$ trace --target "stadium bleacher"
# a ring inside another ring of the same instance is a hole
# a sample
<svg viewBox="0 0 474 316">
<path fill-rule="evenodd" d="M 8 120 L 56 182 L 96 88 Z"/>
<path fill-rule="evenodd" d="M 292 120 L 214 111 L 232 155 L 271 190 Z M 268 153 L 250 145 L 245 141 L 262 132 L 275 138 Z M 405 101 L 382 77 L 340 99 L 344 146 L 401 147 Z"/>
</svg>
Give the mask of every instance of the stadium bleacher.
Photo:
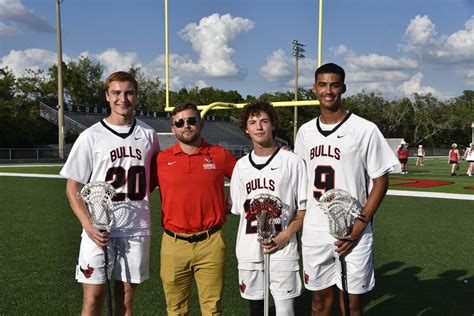
<svg viewBox="0 0 474 316">
<path fill-rule="evenodd" d="M 251 146 L 251 141 L 245 136 L 237 125 L 228 117 L 212 115 L 205 117 L 204 128 L 202 134 L 204 139 L 210 143 L 217 144 L 224 146 L 237 157 L 241 157 L 244 153 L 245 149 Z M 95 107 L 85 107 L 76 106 L 72 107 L 68 107 L 64 114 L 64 124 L 65 132 L 69 129 L 73 129 L 80 133 L 86 128 L 89 127 L 107 116 L 106 112 Z M 162 149 L 166 148 L 170 145 L 169 134 L 171 131 L 171 124 L 168 113 L 164 112 L 159 112 L 136 110 L 136 117 L 154 128 L 160 138 L 160 142 Z M 54 105 L 40 103 L 41 108 L 40 115 L 55 124 L 57 124 L 57 112 Z"/>
</svg>

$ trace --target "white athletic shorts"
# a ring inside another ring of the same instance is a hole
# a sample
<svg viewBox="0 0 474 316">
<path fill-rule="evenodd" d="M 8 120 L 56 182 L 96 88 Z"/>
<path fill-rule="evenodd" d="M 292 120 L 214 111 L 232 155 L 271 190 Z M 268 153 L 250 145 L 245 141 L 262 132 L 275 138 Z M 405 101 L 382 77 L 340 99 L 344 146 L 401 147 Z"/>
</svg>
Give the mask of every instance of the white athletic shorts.
<svg viewBox="0 0 474 316">
<path fill-rule="evenodd" d="M 301 295 L 302 286 L 301 277 L 299 271 L 286 271 L 270 270 L 270 291 L 274 300 L 282 300 L 295 298 Z M 264 274 L 263 270 L 250 270 L 238 269 L 239 279 L 239 287 L 242 298 L 250 300 L 264 300 Z"/>
<path fill-rule="evenodd" d="M 129 283 L 141 283 L 149 278 L 150 236 L 135 236 L 131 237 L 117 237 L 109 239 L 108 248 L 108 272 L 111 279 Z M 105 283 L 105 261 L 102 249 L 91 240 L 86 233 L 83 233 L 77 267 L 76 268 L 76 280 L 81 283 L 94 284 L 101 284 Z"/>
<path fill-rule="evenodd" d="M 303 265 L 304 271 L 303 275 L 305 286 L 308 290 L 315 291 L 326 289 L 336 284 L 338 288 L 342 290 L 341 273 L 341 265 L 337 254 L 335 251 L 335 245 L 331 243 L 322 243 L 320 244 L 302 245 Z M 345 256 L 347 276 L 347 284 L 348 292 L 352 294 L 362 294 L 368 292 L 374 288 L 375 284 L 373 261 L 373 235 L 370 233 L 365 233 L 350 253 Z M 313 239 L 316 240 L 324 240 L 324 238 Z M 326 231 L 321 233 L 328 234 Z"/>
</svg>

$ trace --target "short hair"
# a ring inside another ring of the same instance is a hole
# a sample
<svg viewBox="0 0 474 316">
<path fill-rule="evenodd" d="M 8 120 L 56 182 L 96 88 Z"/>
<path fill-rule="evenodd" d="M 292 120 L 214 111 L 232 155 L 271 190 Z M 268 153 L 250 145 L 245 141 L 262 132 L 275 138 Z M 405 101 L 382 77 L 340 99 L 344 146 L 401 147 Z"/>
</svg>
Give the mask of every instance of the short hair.
<svg viewBox="0 0 474 316">
<path fill-rule="evenodd" d="M 319 66 L 315 72 L 315 83 L 317 78 L 318 74 L 333 73 L 338 74 L 341 78 L 343 84 L 345 80 L 345 73 L 344 69 L 340 66 L 334 63 L 329 63 Z"/>
<path fill-rule="evenodd" d="M 279 127 L 279 119 L 274 107 L 270 103 L 264 102 L 259 101 L 259 102 L 252 103 L 245 105 L 241 112 L 239 126 L 241 130 L 245 133 L 247 125 L 247 121 L 250 116 L 259 116 L 262 112 L 268 114 L 269 118 L 276 131 Z M 275 131 L 273 131 L 273 138 L 275 135 Z"/>
<path fill-rule="evenodd" d="M 185 110 L 190 109 L 194 111 L 199 118 L 199 111 L 197 105 L 193 103 L 188 102 L 188 103 L 181 104 L 174 107 L 171 113 L 171 116 L 175 116 L 178 113 Z"/>
<path fill-rule="evenodd" d="M 127 82 L 127 81 L 132 83 L 135 89 L 135 92 L 138 92 L 138 83 L 134 76 L 131 74 L 127 72 L 123 71 L 118 71 L 109 75 L 105 83 L 105 91 L 107 92 L 109 88 L 111 83 L 115 81 L 122 82 Z"/>
</svg>

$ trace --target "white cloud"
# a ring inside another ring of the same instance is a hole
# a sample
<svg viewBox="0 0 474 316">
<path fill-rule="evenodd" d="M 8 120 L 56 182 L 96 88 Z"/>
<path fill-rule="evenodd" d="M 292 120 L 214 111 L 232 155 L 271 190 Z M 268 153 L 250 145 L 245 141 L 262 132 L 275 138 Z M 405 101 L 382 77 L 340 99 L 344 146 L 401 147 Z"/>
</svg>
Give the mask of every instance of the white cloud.
<svg viewBox="0 0 474 316">
<path fill-rule="evenodd" d="M 0 60 L 0 68 L 7 67 L 18 77 L 25 75 L 27 69 L 37 70 L 42 69 L 47 69 L 53 65 L 57 63 L 57 56 L 56 52 L 51 51 L 37 48 L 33 48 L 20 51 L 22 50 L 11 50 L 9 54 L 4 56 Z M 63 55 L 63 61 L 67 62 L 70 58 L 66 55 Z"/>
<path fill-rule="evenodd" d="M 185 86 L 184 82 L 183 81 L 180 76 L 172 76 L 174 77 L 170 77 L 170 82 L 169 84 L 170 90 L 174 90 L 175 91 Z"/>
<path fill-rule="evenodd" d="M 138 61 L 137 54 L 133 52 L 128 52 L 122 53 L 118 52 L 115 48 L 110 48 L 105 51 L 101 53 L 91 56 L 96 60 L 101 63 L 104 67 L 106 74 L 121 70 L 124 71 L 128 71 L 132 67 L 139 67 L 141 66 Z M 87 51 L 81 54 L 89 54 Z"/>
<path fill-rule="evenodd" d="M 292 74 L 290 66 L 290 59 L 282 49 L 278 49 L 265 59 L 267 60 L 266 64 L 260 67 L 259 74 L 269 81 L 273 82 L 289 78 Z"/>
<path fill-rule="evenodd" d="M 276 89 L 285 89 L 293 91 L 295 87 L 295 60 L 293 56 L 288 56 L 283 49 L 279 49 L 272 52 L 272 54 L 266 58 L 266 63 L 259 68 L 258 74 L 262 77 L 271 82 L 277 82 L 281 86 L 277 86 Z M 314 59 L 308 58 L 303 58 L 298 60 L 298 87 L 310 88 L 314 83 L 314 73 L 317 63 Z"/>
<path fill-rule="evenodd" d="M 189 56 L 183 56 L 175 54 L 169 54 L 169 63 L 170 89 L 174 90 L 179 89 L 185 86 L 181 77 L 182 74 L 188 79 L 187 82 L 191 82 L 192 78 L 200 74 L 201 69 L 198 64 L 194 63 Z M 166 82 L 165 73 L 165 55 L 158 55 L 150 64 L 145 64 L 141 66 L 142 71 L 147 75 L 153 77 L 157 77 L 164 83 Z"/>
<path fill-rule="evenodd" d="M 180 33 L 183 38 L 191 43 L 193 49 L 199 56 L 199 61 L 193 61 L 191 57 L 187 55 L 170 54 L 169 58 L 170 72 L 170 89 L 178 89 L 196 82 L 200 88 L 208 85 L 202 78 L 209 77 L 222 77 L 241 76 L 246 73 L 234 63 L 231 58 L 235 52 L 232 44 L 238 36 L 252 29 L 255 25 L 251 20 L 239 17 L 234 17 L 228 14 L 224 15 L 213 14 L 202 19 L 197 23 L 188 24 Z M 102 52 L 82 52 L 75 60 L 82 56 L 86 56 L 104 66 L 104 76 L 114 71 L 121 70 L 126 70 L 131 67 L 140 67 L 144 74 L 153 77 L 159 77 L 164 83 L 165 79 L 165 55 L 159 55 L 152 61 L 148 63 L 142 63 L 136 52 L 121 52 L 114 48 L 110 48 Z M 35 58 L 33 52 L 48 51 L 35 49 L 29 49 L 22 51 L 14 51 L 0 59 L 0 66 L 8 66 L 18 76 L 25 74 L 25 68 L 38 69 L 46 69 L 56 63 L 56 52 L 49 52 L 52 58 L 41 57 Z M 11 21 L 14 16 L 17 22 L 23 16 L 33 13 L 24 8 L 20 1 L 12 0 L 0 0 L 0 19 L 8 17 Z M 0 35 L 13 34 L 18 30 L 0 22 Z M 42 19 L 36 16 L 36 20 Z M 185 82 L 182 78 L 186 78 Z"/>
<path fill-rule="evenodd" d="M 0 20 L 2 24 L 7 25 L 9 31 L 6 35 L 2 32 L 0 26 L 0 36 L 11 36 L 11 34 L 19 34 L 21 27 L 25 27 L 35 32 L 43 32 L 50 33 L 55 32 L 55 28 L 49 24 L 45 18 L 39 16 L 31 10 L 26 8 L 21 2 L 20 0 L 0 0 Z"/>
<path fill-rule="evenodd" d="M 391 57 L 379 55 L 372 53 L 367 55 L 351 56 L 352 57 L 347 59 L 352 63 L 356 64 L 360 67 L 371 69 L 386 70 L 397 70 L 416 69 L 418 65 L 416 60 L 404 57 L 399 59 L 395 59 Z"/>
<path fill-rule="evenodd" d="M 397 97 L 411 95 L 414 93 L 424 94 L 428 93 L 437 94 L 436 90 L 431 87 L 422 85 L 423 75 L 419 72 L 413 75 L 411 71 L 418 70 L 419 64 L 417 60 L 407 57 L 402 57 L 397 59 L 389 56 L 379 55 L 374 53 L 364 54 L 358 54 L 343 45 L 331 49 L 332 52 L 343 57 L 347 64 L 344 66 L 346 70 L 346 78 L 349 93 L 356 93 L 362 90 L 366 92 L 372 92 L 384 95 L 388 97 Z M 426 41 L 426 38 L 421 35 L 414 36 L 420 41 Z M 413 27 L 412 33 L 416 33 L 417 28 Z"/>
<path fill-rule="evenodd" d="M 346 61 L 355 68 L 360 69 L 372 69 L 382 71 L 388 71 L 411 70 L 416 69 L 418 65 L 417 61 L 411 58 L 404 57 L 397 59 L 393 58 L 389 56 L 379 55 L 374 53 L 370 53 L 366 55 L 358 54 L 356 52 L 352 51 L 344 45 L 340 45 L 337 47 L 329 49 L 337 55 L 343 56 Z"/>
<path fill-rule="evenodd" d="M 230 14 L 220 15 L 216 13 L 201 19 L 198 24 L 194 23 L 189 24 L 183 29 L 179 33 L 183 38 L 192 44 L 192 48 L 199 56 L 198 66 L 202 69 L 203 74 L 212 77 L 236 76 L 239 72 L 238 68 L 234 63 L 231 58 L 235 51 L 231 46 L 232 42 L 243 32 L 247 32 L 253 28 L 254 24 L 251 20 L 239 17 L 232 17 Z"/>
<path fill-rule="evenodd" d="M 422 45 L 426 45 L 434 43 L 434 37 L 437 33 L 435 23 L 434 25 L 427 15 L 423 16 L 418 15 L 413 19 L 411 20 L 405 32 L 405 36 L 408 44 L 407 49 L 416 49 L 417 46 Z"/>
<path fill-rule="evenodd" d="M 195 86 L 199 88 L 197 89 L 200 89 L 205 88 L 210 86 L 204 81 L 202 80 L 198 80 L 195 82 Z"/>
<path fill-rule="evenodd" d="M 170 72 L 176 73 L 180 73 L 192 75 L 197 75 L 204 69 L 198 64 L 194 63 L 190 57 L 186 55 L 182 56 L 175 54 L 170 54 L 169 56 Z M 166 56 L 162 55 L 163 65 L 163 70 L 165 66 L 164 60 Z"/>
<path fill-rule="evenodd" d="M 142 72 L 146 75 L 152 77 L 159 77 L 162 82 L 165 83 L 165 58 L 163 54 L 155 58 L 151 63 L 143 64 L 139 61 L 138 55 L 134 52 L 120 52 L 114 48 L 110 48 L 105 51 L 98 53 L 92 53 L 88 51 L 81 52 L 79 56 L 72 58 L 63 53 L 63 62 L 77 61 L 80 57 L 87 57 L 93 61 L 98 62 L 104 67 L 103 80 L 110 73 L 121 70 L 127 71 L 132 67 L 140 67 Z M 27 72 L 27 69 L 37 70 L 41 69 L 46 70 L 53 65 L 57 63 L 57 57 L 56 52 L 37 48 L 32 49 L 20 50 L 13 50 L 7 55 L 0 58 L 0 68 L 6 67 L 18 77 L 24 76 Z M 186 85 L 179 74 L 187 73 L 195 71 L 195 68 L 188 58 L 177 55 L 170 55 L 170 89 L 179 89 Z M 203 80 L 195 82 L 198 87 L 203 87 L 208 86 Z"/>
<path fill-rule="evenodd" d="M 421 59 L 432 63 L 449 64 L 462 64 L 474 62 L 474 16 L 472 16 L 465 24 L 463 29 L 448 35 L 444 35 L 436 37 L 437 33 L 435 26 L 431 21 L 428 16 L 417 16 L 411 20 L 405 32 L 404 42 L 399 46 L 406 52 L 413 53 Z"/>
<path fill-rule="evenodd" d="M 437 90 L 433 88 L 428 86 L 422 86 L 421 82 L 423 78 L 423 74 L 419 73 L 416 73 L 413 77 L 403 83 L 399 86 L 398 85 L 398 89 L 402 94 L 407 95 L 411 95 L 414 93 L 422 94 L 426 94 L 430 93 L 434 95 L 438 95 Z"/>
<path fill-rule="evenodd" d="M 473 86 L 474 88 L 474 65 L 471 65 L 471 67 L 467 69 L 463 69 L 461 72 L 464 79 L 466 85 Z"/>
<path fill-rule="evenodd" d="M 465 62 L 474 62 L 474 15 L 465 23 L 465 29 L 456 32 L 446 37 L 443 37 L 442 43 L 439 49 L 435 51 L 434 55 L 437 57 L 450 63 Z"/>
<path fill-rule="evenodd" d="M 347 63 L 345 67 L 347 73 L 345 78 L 350 82 L 363 82 L 367 83 L 367 86 L 375 86 L 371 83 L 389 82 L 408 80 L 411 76 L 406 71 L 412 70 L 416 69 L 418 65 L 416 60 L 404 57 L 397 59 L 387 56 L 372 53 L 365 55 L 358 54 L 343 45 L 337 47 L 330 50 L 342 56 Z"/>
<path fill-rule="evenodd" d="M 357 70 L 351 70 L 347 71 L 346 78 L 351 82 L 386 82 L 401 81 L 409 79 L 410 75 L 406 73 L 399 71 L 370 70 L 366 71 L 362 69 L 358 68 Z"/>
<path fill-rule="evenodd" d="M 21 32 L 16 28 L 0 22 L 0 38 L 3 37 L 11 37 L 19 35 Z"/>
</svg>

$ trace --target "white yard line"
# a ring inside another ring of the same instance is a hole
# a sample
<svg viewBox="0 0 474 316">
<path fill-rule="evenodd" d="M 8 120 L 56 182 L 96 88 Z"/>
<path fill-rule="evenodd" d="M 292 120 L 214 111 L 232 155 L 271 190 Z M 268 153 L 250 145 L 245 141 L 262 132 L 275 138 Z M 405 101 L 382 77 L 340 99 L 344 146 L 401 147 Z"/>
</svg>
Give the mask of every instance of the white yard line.
<svg viewBox="0 0 474 316">
<path fill-rule="evenodd" d="M 388 190 L 386 195 L 399 196 L 419 197 L 436 198 L 448 199 L 467 200 L 474 200 L 474 194 L 465 194 L 443 193 L 432 192 L 416 191 L 394 190 Z M 25 177 L 48 178 L 55 178 L 64 179 L 63 175 L 45 174 L 19 173 L 14 173 L 0 172 L 0 176 Z M 225 182 L 225 186 L 229 186 L 229 182 Z"/>
<path fill-rule="evenodd" d="M 470 200 L 474 200 L 474 194 L 465 194 L 443 193 L 433 192 L 415 191 L 393 190 L 388 190 L 386 195 L 401 196 L 419 197 L 438 198 L 447 199 Z"/>
<path fill-rule="evenodd" d="M 60 178 L 64 179 L 65 178 L 61 175 L 47 174 L 41 174 L 23 173 L 14 173 L 0 172 L 0 176 L 20 177 L 26 177 L 45 178 Z"/>
<path fill-rule="evenodd" d="M 22 167 L 20 168 L 29 167 L 46 167 L 57 166 L 61 166 L 65 165 L 63 163 L 59 163 L 55 164 L 51 163 L 53 164 L 0 164 L 0 167 L 3 168 L 13 168 Z"/>
</svg>

